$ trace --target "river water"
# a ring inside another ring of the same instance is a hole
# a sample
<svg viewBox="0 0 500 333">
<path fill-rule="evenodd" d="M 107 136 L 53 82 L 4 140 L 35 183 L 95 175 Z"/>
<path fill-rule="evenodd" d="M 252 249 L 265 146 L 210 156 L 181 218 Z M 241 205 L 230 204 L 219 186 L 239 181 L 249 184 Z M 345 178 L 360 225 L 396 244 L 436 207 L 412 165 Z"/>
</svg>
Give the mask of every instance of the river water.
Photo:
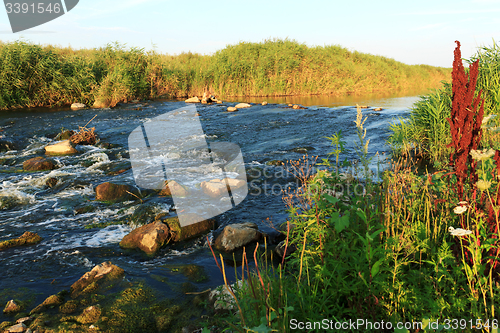
<svg viewBox="0 0 500 333">
<path fill-rule="evenodd" d="M 177 297 L 181 294 L 175 286 L 189 280 L 172 267 L 179 265 L 194 264 L 202 267 L 209 279 L 194 283 L 199 292 L 224 283 L 204 237 L 162 249 L 155 257 L 149 258 L 136 251 L 124 251 L 118 246 L 119 240 L 133 229 L 128 222 L 131 215 L 142 203 L 130 201 L 110 205 L 95 202 L 95 186 L 107 181 L 135 185 L 129 157 L 128 137 L 134 129 L 151 119 L 186 106 L 183 101 L 150 101 L 146 103 L 122 105 L 113 109 L 72 111 L 68 109 L 19 110 L 0 113 L 0 135 L 15 142 L 17 150 L 0 153 L 0 196 L 11 198 L 15 202 L 0 209 L 0 241 L 19 236 L 26 231 L 36 232 L 44 239 L 37 245 L 13 248 L 0 252 L 0 304 L 5 304 L 19 289 L 36 296 L 33 307 L 50 295 L 66 289 L 94 266 L 108 260 L 124 269 L 128 280 L 141 280 L 153 287 L 164 297 Z M 346 159 L 355 160 L 354 143 L 357 138 L 355 131 L 356 104 L 372 106 L 362 111 L 366 119 L 367 137 L 370 141 L 369 154 L 374 155 L 378 150 L 382 163 L 390 148 L 385 145 L 390 121 L 408 114 L 409 108 L 419 98 L 415 96 L 369 96 L 337 98 L 265 98 L 243 99 L 249 102 L 269 101 L 267 106 L 259 105 L 229 113 L 225 109 L 236 102 L 226 102 L 222 105 L 196 105 L 206 140 L 210 142 L 224 141 L 236 144 L 240 147 L 246 169 L 267 170 L 267 176 L 261 174 L 249 185 L 250 192 L 240 205 L 214 218 L 221 229 L 227 224 L 243 222 L 255 222 L 263 232 L 273 233 L 265 219 L 270 218 L 276 226 L 287 220 L 280 190 L 294 180 L 276 173 L 278 167 L 266 165 L 268 161 L 297 159 L 306 154 L 325 158 L 331 150 L 329 141 L 324 138 L 341 130 L 347 143 Z M 59 169 L 43 172 L 20 172 L 23 161 L 33 157 L 43 155 L 45 146 L 53 142 L 53 138 L 62 128 L 76 130 L 96 116 L 88 127 L 94 127 L 101 141 L 111 143 L 113 147 L 80 146 L 80 153 L 73 156 L 55 157 Z M 122 220 L 123 223 L 102 228 L 84 228 L 90 224 Z M 153 197 L 149 201 L 164 205 L 167 210 L 172 203 L 170 199 Z M 287 103 L 300 103 L 308 108 L 295 110 L 287 107 Z M 91 204 L 93 211 L 77 214 L 76 209 Z M 48 178 L 56 178 L 59 182 L 52 188 L 45 185 Z M 128 170 L 117 175 L 111 171 Z M 0 313 L 0 322 L 8 319 Z M 374 111 L 374 107 L 382 107 L 383 111 Z"/>
</svg>

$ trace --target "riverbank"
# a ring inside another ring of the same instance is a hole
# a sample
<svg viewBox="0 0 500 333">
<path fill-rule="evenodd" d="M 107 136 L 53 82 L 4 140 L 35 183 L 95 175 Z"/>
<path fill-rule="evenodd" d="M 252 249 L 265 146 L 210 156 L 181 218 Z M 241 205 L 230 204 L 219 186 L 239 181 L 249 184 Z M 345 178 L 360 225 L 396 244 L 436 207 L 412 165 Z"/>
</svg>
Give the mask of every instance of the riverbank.
<svg viewBox="0 0 500 333">
<path fill-rule="evenodd" d="M 40 46 L 22 41 L 0 44 L 0 60 L 5 65 L 0 77 L 0 90 L 4 92 L 0 97 L 0 109 L 27 107 L 62 106 L 77 102 L 96 107 L 114 106 L 120 102 L 138 99 L 177 98 L 200 96 L 207 91 L 222 99 L 239 96 L 290 96 L 363 94 L 384 91 L 400 92 L 439 87 L 441 80 L 450 80 L 450 69 L 421 65 L 407 65 L 388 58 L 348 50 L 340 46 L 310 47 L 291 40 L 268 40 L 261 43 L 242 43 L 228 46 L 212 55 L 185 53 L 174 56 L 150 52 L 135 48 L 127 48 L 117 43 L 94 49 L 76 50 L 51 46 Z"/>
</svg>

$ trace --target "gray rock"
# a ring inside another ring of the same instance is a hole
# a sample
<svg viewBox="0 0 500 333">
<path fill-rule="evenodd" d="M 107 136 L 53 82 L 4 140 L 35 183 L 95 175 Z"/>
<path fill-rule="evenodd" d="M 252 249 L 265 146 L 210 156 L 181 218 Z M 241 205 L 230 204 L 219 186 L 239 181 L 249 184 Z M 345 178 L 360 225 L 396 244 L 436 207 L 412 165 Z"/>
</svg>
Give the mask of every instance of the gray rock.
<svg viewBox="0 0 500 333">
<path fill-rule="evenodd" d="M 81 103 L 74 103 L 71 105 L 71 109 L 74 110 L 76 110 L 83 109 L 87 107 L 85 104 Z"/>
<path fill-rule="evenodd" d="M 242 223 L 229 225 L 225 227 L 223 231 L 217 238 L 214 245 L 219 251 L 229 252 L 253 242 L 257 241 L 262 238 L 262 233 L 258 229 L 257 224 L 248 222 L 246 223 Z"/>
</svg>

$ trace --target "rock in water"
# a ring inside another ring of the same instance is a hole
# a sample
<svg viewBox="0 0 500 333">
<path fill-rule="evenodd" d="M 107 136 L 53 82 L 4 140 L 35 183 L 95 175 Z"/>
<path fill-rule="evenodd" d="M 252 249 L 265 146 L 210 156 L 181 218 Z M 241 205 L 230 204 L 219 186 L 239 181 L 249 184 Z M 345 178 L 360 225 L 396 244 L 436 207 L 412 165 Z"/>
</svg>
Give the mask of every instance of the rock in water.
<svg viewBox="0 0 500 333">
<path fill-rule="evenodd" d="M 205 181 L 200 184 L 200 186 L 204 193 L 208 195 L 213 198 L 217 198 L 222 195 L 227 193 L 227 185 L 229 185 L 230 189 L 234 190 L 240 188 L 245 185 L 245 181 L 237 179 L 227 178 L 221 179 L 223 180 L 218 179 L 214 179 L 209 181 Z"/>
<path fill-rule="evenodd" d="M 236 107 L 228 107 L 227 110 L 229 112 L 234 112 L 238 110 Z"/>
<path fill-rule="evenodd" d="M 161 222 L 156 221 L 135 229 L 124 237 L 120 243 L 119 242 L 120 247 L 128 249 L 133 249 L 137 248 L 149 255 L 153 255 L 168 241 L 170 234 L 168 226 Z"/>
<path fill-rule="evenodd" d="M 164 196 L 170 196 L 174 195 L 179 197 L 183 197 L 187 195 L 188 194 L 188 190 L 186 188 L 175 181 L 173 180 L 169 180 L 171 181 L 165 182 L 165 186 L 159 194 L 159 195 Z"/>
<path fill-rule="evenodd" d="M 268 102 L 267 101 L 263 101 L 262 104 L 262 106 L 264 106 L 268 104 Z"/>
<path fill-rule="evenodd" d="M 123 185 L 106 182 L 99 185 L 95 188 L 96 196 L 96 201 L 106 201 L 115 202 L 127 200 L 131 197 L 130 192 L 131 188 L 127 185 Z"/>
<path fill-rule="evenodd" d="M 45 299 L 45 301 L 41 304 L 39 305 L 30 312 L 30 315 L 40 312 L 48 308 L 60 305 L 62 304 L 64 300 L 60 297 L 57 295 L 52 295 Z"/>
<path fill-rule="evenodd" d="M 5 307 L 3 311 L 6 314 L 10 314 L 19 312 L 21 309 L 21 308 L 14 300 L 10 300 Z"/>
<path fill-rule="evenodd" d="M 78 152 L 73 146 L 73 144 L 69 141 L 71 140 L 64 140 L 64 141 L 51 145 L 45 147 L 45 151 L 47 155 L 65 155 L 74 154 Z"/>
<path fill-rule="evenodd" d="M 184 101 L 187 103 L 199 103 L 201 102 L 199 98 L 196 95 L 195 97 L 189 98 L 186 100 Z"/>
<path fill-rule="evenodd" d="M 50 159 L 48 159 L 40 156 L 38 157 L 32 158 L 24 162 L 23 163 L 23 169 L 27 171 L 41 171 L 52 170 L 56 168 L 55 164 L 53 163 L 55 162 Z"/>
<path fill-rule="evenodd" d="M 74 110 L 78 110 L 83 109 L 87 107 L 85 104 L 81 103 L 74 103 L 71 105 L 71 109 Z"/>
<path fill-rule="evenodd" d="M 209 219 L 200 221 L 200 217 L 199 215 L 188 213 L 190 214 L 184 214 L 183 217 L 187 222 L 187 226 L 181 227 L 180 225 L 178 217 L 173 217 L 165 219 L 164 222 L 168 225 L 172 241 L 175 242 L 183 241 L 200 235 L 209 231 L 212 230 L 215 224 L 214 220 Z M 199 221 L 195 223 L 190 223 L 190 219 L 192 221 Z"/>
<path fill-rule="evenodd" d="M 42 239 L 38 234 L 31 232 L 27 231 L 20 236 L 20 237 L 0 242 L 0 251 L 3 250 L 13 247 L 17 246 L 28 245 L 32 245 L 40 242 Z"/>
<path fill-rule="evenodd" d="M 22 333 L 26 331 L 27 327 L 24 323 L 20 323 L 13 326 L 12 326 L 7 330 L 4 332 L 13 333 Z"/>
<path fill-rule="evenodd" d="M 84 293 L 89 293 L 98 288 L 103 282 L 121 277 L 124 273 L 124 270 L 108 261 L 96 266 L 90 271 L 86 273 L 77 281 L 70 287 L 71 297 L 75 298 Z"/>
<path fill-rule="evenodd" d="M 221 251 L 230 252 L 236 249 L 253 242 L 258 240 L 262 237 L 262 233 L 258 229 L 257 224 L 248 222 L 246 223 L 242 223 L 234 224 L 226 226 L 221 234 L 217 238 L 214 245 L 217 249 Z"/>
<path fill-rule="evenodd" d="M 247 103 L 240 103 L 235 106 L 237 109 L 246 108 L 252 107 L 251 106 L 251 105 Z"/>
</svg>

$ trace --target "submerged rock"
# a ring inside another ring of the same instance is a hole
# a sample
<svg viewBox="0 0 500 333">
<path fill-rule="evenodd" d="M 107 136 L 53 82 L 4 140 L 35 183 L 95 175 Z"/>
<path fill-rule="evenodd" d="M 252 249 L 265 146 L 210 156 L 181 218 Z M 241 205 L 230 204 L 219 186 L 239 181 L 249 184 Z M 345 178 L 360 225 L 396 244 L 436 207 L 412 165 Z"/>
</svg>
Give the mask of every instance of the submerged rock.
<svg viewBox="0 0 500 333">
<path fill-rule="evenodd" d="M 90 271 L 86 273 L 77 281 L 70 287 L 71 298 L 75 298 L 82 294 L 91 292 L 98 288 L 103 282 L 116 279 L 124 275 L 124 270 L 108 261 L 109 262 L 104 262 L 96 266 Z"/>
<path fill-rule="evenodd" d="M 27 171 L 41 171 L 52 170 L 56 168 L 54 161 L 50 159 L 45 158 L 41 156 L 33 158 L 32 158 L 24 162 L 23 163 L 23 169 Z"/>
<path fill-rule="evenodd" d="M 244 108 L 248 108 L 251 107 L 251 104 L 247 103 L 240 103 L 234 106 L 238 109 Z"/>
<path fill-rule="evenodd" d="M 70 140 L 64 140 L 64 141 L 51 145 L 45 147 L 45 153 L 48 155 L 69 155 L 74 154 L 78 152 L 74 147 Z"/>
<path fill-rule="evenodd" d="M 12 141 L 6 140 L 0 140 L 0 152 L 4 152 L 9 151 L 16 150 L 16 146 Z"/>
<path fill-rule="evenodd" d="M 130 194 L 132 189 L 127 185 L 113 184 L 115 183 L 106 182 L 99 185 L 95 188 L 96 196 L 96 201 L 106 201 L 113 202 L 124 201 L 134 196 Z"/>
<path fill-rule="evenodd" d="M 39 305 L 30 312 L 30 315 L 36 313 L 40 312 L 48 308 L 61 305 L 64 301 L 60 296 L 56 295 L 51 295 L 41 304 Z"/>
<path fill-rule="evenodd" d="M 17 238 L 7 240 L 0 242 L 0 251 L 13 247 L 25 245 L 31 245 L 39 243 L 42 239 L 38 234 L 32 232 L 26 231 L 24 234 Z"/>
<path fill-rule="evenodd" d="M 254 223 L 247 222 L 243 223 L 234 224 L 226 226 L 221 234 L 217 238 L 214 244 L 215 248 L 221 251 L 229 252 L 253 242 L 258 241 L 262 237 L 262 233 L 258 229 L 257 225 Z"/>
<path fill-rule="evenodd" d="M 135 229 L 125 236 L 119 244 L 121 248 L 132 249 L 138 248 L 149 255 L 154 255 L 161 247 L 167 243 L 170 237 L 169 227 L 160 221 L 156 221 Z"/>
<path fill-rule="evenodd" d="M 184 101 L 187 103 L 199 103 L 201 102 L 199 98 L 196 95 L 195 97 L 189 98 Z"/>
<path fill-rule="evenodd" d="M 149 202 L 141 205 L 135 209 L 130 219 L 131 225 L 142 226 L 156 221 L 161 219 L 169 214 L 169 206 L 167 205 L 154 202 Z"/>
<path fill-rule="evenodd" d="M 17 304 L 14 300 L 10 300 L 6 305 L 3 311 L 6 314 L 13 314 L 18 312 L 21 311 L 21 306 Z"/>
</svg>

